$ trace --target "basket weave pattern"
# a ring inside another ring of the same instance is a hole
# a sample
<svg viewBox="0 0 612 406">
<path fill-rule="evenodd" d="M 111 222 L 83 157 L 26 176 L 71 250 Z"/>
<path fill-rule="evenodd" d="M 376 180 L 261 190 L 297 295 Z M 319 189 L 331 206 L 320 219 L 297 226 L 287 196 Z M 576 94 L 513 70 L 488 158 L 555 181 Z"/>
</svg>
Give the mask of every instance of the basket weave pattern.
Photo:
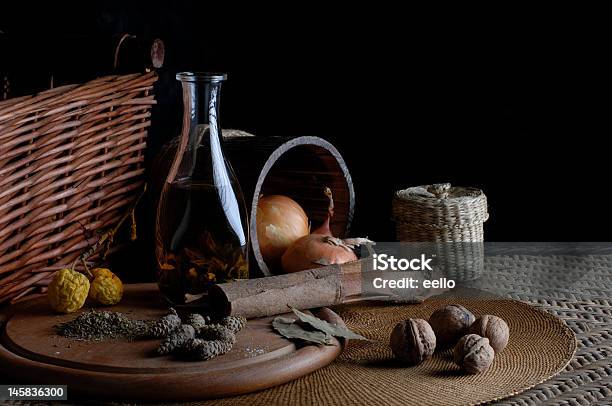
<svg viewBox="0 0 612 406">
<path fill-rule="evenodd" d="M 150 124 L 150 108 L 155 102 L 152 92 L 153 84 L 157 79 L 154 73 L 120 76 L 110 76 L 94 80 L 82 85 L 70 85 L 52 89 L 39 94 L 0 102 L 0 303 L 16 299 L 45 287 L 55 271 L 73 262 L 82 253 L 99 239 L 99 232 L 116 224 L 128 205 L 132 204 L 143 184 L 143 165 L 147 131 Z"/>
<path fill-rule="evenodd" d="M 393 202 L 392 217 L 396 223 L 397 237 L 399 241 L 436 242 L 476 242 L 483 241 L 483 223 L 488 219 L 487 202 L 486 197 L 482 191 L 473 188 L 453 187 L 448 184 L 438 184 L 436 185 L 413 187 L 396 192 Z"/>
<path fill-rule="evenodd" d="M 487 201 L 483 191 L 474 188 L 454 187 L 447 183 L 407 188 L 396 192 L 393 202 L 392 215 L 396 225 L 396 235 L 398 240 L 404 242 L 423 242 L 434 243 L 437 251 L 438 265 L 448 277 L 459 280 L 469 280 L 477 278 L 482 272 L 484 263 L 483 224 L 488 218 Z"/>
</svg>

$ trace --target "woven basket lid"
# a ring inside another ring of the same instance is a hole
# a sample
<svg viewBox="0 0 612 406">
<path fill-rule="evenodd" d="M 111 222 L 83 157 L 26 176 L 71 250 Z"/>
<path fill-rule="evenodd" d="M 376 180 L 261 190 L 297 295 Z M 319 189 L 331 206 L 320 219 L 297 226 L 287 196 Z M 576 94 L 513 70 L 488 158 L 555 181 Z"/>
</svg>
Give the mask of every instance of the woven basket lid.
<svg viewBox="0 0 612 406">
<path fill-rule="evenodd" d="M 439 228 L 452 228 L 484 223 L 488 219 L 487 202 L 486 197 L 482 190 L 476 188 L 452 186 L 448 183 L 443 183 L 406 188 L 396 192 L 393 201 L 393 219 L 398 222 L 422 225 Z"/>
</svg>

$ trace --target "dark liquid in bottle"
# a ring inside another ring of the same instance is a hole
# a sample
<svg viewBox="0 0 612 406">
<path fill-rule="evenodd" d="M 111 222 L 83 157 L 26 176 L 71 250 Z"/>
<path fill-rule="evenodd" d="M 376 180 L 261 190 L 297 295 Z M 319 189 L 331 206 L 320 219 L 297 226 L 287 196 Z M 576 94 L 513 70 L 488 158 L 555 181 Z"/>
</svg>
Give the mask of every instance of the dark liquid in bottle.
<svg viewBox="0 0 612 406">
<path fill-rule="evenodd" d="M 157 278 L 160 289 L 173 304 L 187 304 L 204 296 L 212 284 L 237 279 L 248 278 L 246 230 L 243 229 L 241 219 L 247 219 L 239 188 L 232 184 L 220 187 L 188 180 L 166 184 L 160 200 L 158 219 L 163 219 L 163 224 L 158 224 L 156 239 Z"/>
</svg>

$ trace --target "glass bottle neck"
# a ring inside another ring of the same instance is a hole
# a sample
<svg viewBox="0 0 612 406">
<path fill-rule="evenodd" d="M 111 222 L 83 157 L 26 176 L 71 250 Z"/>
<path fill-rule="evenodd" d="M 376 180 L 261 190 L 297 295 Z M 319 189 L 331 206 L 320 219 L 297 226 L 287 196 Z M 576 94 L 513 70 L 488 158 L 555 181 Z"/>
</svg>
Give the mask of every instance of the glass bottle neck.
<svg viewBox="0 0 612 406">
<path fill-rule="evenodd" d="M 212 127 L 217 127 L 219 115 L 219 103 L 221 86 L 221 82 L 186 81 L 182 81 L 182 85 L 184 105 L 184 124 L 189 122 L 189 127 L 200 125 L 209 125 Z"/>
<path fill-rule="evenodd" d="M 181 81 L 184 107 L 182 128 L 176 156 L 167 179 L 169 183 L 190 178 L 195 179 L 218 186 L 229 184 L 229 179 L 223 154 L 220 143 L 222 135 L 219 123 L 219 106 L 221 83 L 227 76 L 218 74 L 179 73 L 176 78 Z"/>
<path fill-rule="evenodd" d="M 192 151 L 196 149 L 201 145 L 210 145 L 212 150 L 217 150 L 221 133 L 219 122 L 219 103 L 221 86 L 221 82 L 197 81 L 182 81 L 184 106 L 183 125 L 183 131 L 189 129 L 188 134 L 183 134 L 183 137 L 188 136 L 187 149 Z"/>
</svg>

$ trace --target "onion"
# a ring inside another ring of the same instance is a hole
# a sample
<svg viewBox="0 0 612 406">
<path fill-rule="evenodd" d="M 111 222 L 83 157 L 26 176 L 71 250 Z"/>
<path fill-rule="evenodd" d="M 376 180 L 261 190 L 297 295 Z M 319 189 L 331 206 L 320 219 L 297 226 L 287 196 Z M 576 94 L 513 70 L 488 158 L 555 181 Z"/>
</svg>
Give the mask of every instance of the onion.
<svg viewBox="0 0 612 406">
<path fill-rule="evenodd" d="M 286 250 L 282 257 L 282 267 L 284 272 L 289 273 L 310 269 L 333 264 L 342 264 L 348 262 L 357 260 L 357 257 L 350 246 L 346 245 L 342 240 L 328 235 L 318 234 L 310 234 L 299 239 Z"/>
<path fill-rule="evenodd" d="M 309 223 L 306 214 L 299 204 L 290 198 L 282 195 L 261 196 L 258 202 L 256 223 L 257 225 L 257 236 L 261 253 L 264 260 L 269 266 L 274 267 L 279 265 L 281 257 L 288 247 L 300 238 L 309 234 Z"/>
<path fill-rule="evenodd" d="M 321 226 L 312 232 L 312 234 L 318 234 L 330 236 L 333 236 L 330 227 L 330 221 L 334 214 L 334 205 L 332 193 L 330 188 L 327 186 L 324 190 L 324 194 L 328 197 L 329 201 L 328 209 L 328 213 L 325 220 Z"/>
<path fill-rule="evenodd" d="M 334 205 L 331 189 L 325 188 L 324 192 L 329 200 L 328 213 L 325 222 L 311 234 L 301 237 L 290 246 L 284 253 L 281 260 L 283 272 L 291 273 L 333 264 L 341 264 L 352 261 L 356 261 L 358 259 L 353 249 L 358 245 L 374 243 L 371 241 L 363 238 L 347 239 L 343 240 L 333 237 L 330 228 L 330 222 L 334 212 Z"/>
</svg>

